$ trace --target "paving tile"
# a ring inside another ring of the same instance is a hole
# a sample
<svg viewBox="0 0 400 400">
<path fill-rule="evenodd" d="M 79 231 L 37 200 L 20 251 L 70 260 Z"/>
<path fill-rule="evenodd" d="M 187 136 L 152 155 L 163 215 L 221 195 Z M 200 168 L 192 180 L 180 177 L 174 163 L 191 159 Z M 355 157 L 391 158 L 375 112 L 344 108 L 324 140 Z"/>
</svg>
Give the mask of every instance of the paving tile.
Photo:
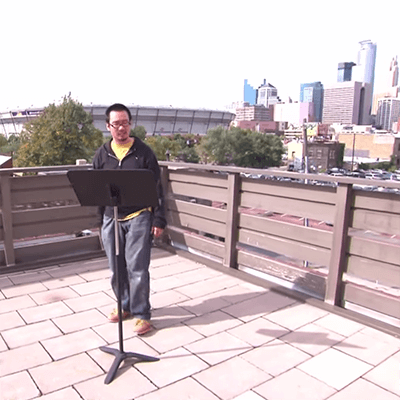
<svg viewBox="0 0 400 400">
<path fill-rule="evenodd" d="M 212 312 L 228 306 L 232 304 L 219 296 L 218 292 L 216 293 L 212 293 L 205 296 L 198 297 L 184 301 L 180 302 L 179 305 L 184 308 L 189 312 L 198 316 Z"/>
<path fill-rule="evenodd" d="M 334 346 L 337 349 L 343 352 L 375 366 L 394 354 L 399 350 L 398 347 L 392 345 L 378 340 L 370 335 L 366 335 L 360 332 L 351 336 Z M 400 382 L 400 376 L 399 378 L 399 384 Z"/>
<path fill-rule="evenodd" d="M 287 306 L 295 302 L 293 299 L 274 292 L 269 291 L 264 294 L 239 303 L 234 304 L 228 307 L 222 309 L 222 311 L 226 312 L 235 317 L 240 319 L 245 322 L 252 320 Z"/>
<path fill-rule="evenodd" d="M 110 280 L 108 279 L 102 279 L 98 280 L 85 283 L 74 285 L 71 286 L 72 289 L 81 295 L 81 296 L 86 295 L 100 291 L 107 290 L 110 288 Z"/>
<path fill-rule="evenodd" d="M 77 275 L 73 275 L 71 276 L 62 277 L 55 279 L 47 280 L 42 283 L 46 288 L 51 289 L 50 290 L 68 286 L 71 285 L 82 283 L 86 282 L 85 281 L 84 279 Z"/>
<path fill-rule="evenodd" d="M 35 397 L 40 396 L 40 393 L 36 386 L 27 372 L 23 371 L 18 373 L 0 378 L 0 400 L 26 400 L 31 399 Z"/>
<path fill-rule="evenodd" d="M 216 311 L 211 313 L 207 314 L 194 318 L 185 321 L 184 324 L 190 327 L 198 332 L 204 336 L 210 336 L 215 334 L 237 326 L 243 324 L 242 322 L 225 313 L 221 311 Z"/>
<path fill-rule="evenodd" d="M 153 326 L 157 329 L 163 329 L 167 327 L 170 327 L 186 320 L 193 318 L 195 315 L 183 308 L 178 306 L 173 305 L 166 307 L 160 308 L 152 311 L 152 317 L 151 321 Z"/>
<path fill-rule="evenodd" d="M 47 394 L 89 379 L 99 375 L 103 375 L 104 373 L 98 365 L 86 354 L 79 354 L 62 360 L 53 362 L 42 366 L 30 369 L 29 372 L 43 394 Z"/>
<path fill-rule="evenodd" d="M 193 374 L 205 369 L 209 366 L 195 355 L 183 348 L 179 348 L 162 354 L 159 361 L 146 363 L 147 362 L 135 364 L 135 367 L 140 371 L 152 382 L 159 388 L 170 384 L 182 379 L 189 377 Z"/>
<path fill-rule="evenodd" d="M 364 334 L 372 337 L 379 341 L 395 346 L 400 350 L 400 337 L 396 337 L 385 333 L 376 329 L 368 327 L 365 327 L 361 332 Z"/>
<path fill-rule="evenodd" d="M 181 400 L 220 400 L 215 395 L 197 382 L 191 378 L 187 378 L 180 381 L 158 390 L 137 398 L 136 400 Z"/>
<path fill-rule="evenodd" d="M 106 344 L 104 340 L 100 338 L 100 336 L 90 329 L 76 332 L 59 337 L 42 341 L 42 346 L 46 349 L 53 359 L 57 360 L 89 350 Z"/>
<path fill-rule="evenodd" d="M 175 290 L 169 290 L 165 291 L 153 294 L 150 297 L 150 301 L 153 309 L 157 309 L 173 305 L 174 304 L 182 302 L 189 299 L 188 297 L 181 293 Z"/>
<path fill-rule="evenodd" d="M 8 348 L 5 341 L 4 340 L 0 334 L 0 352 L 2 352 L 8 350 Z"/>
<path fill-rule="evenodd" d="M 0 290 L 0 300 L 2 300 L 6 298 Z"/>
<path fill-rule="evenodd" d="M 277 376 L 293 368 L 307 360 L 311 357 L 302 351 L 279 340 L 274 340 L 266 344 L 240 356 L 253 365 L 254 365 L 273 376 Z"/>
<path fill-rule="evenodd" d="M 20 296 L 15 298 L 0 300 L 0 314 L 2 313 L 6 313 L 11 311 L 20 310 L 24 308 L 35 306 L 37 304 L 27 295 L 23 295 L 25 296 Z"/>
<path fill-rule="evenodd" d="M 51 279 L 51 276 L 45 271 L 37 271 L 33 272 L 28 272 L 16 275 L 13 275 L 9 276 L 10 280 L 16 285 L 31 283 L 36 282 L 41 282 L 48 279 Z"/>
<path fill-rule="evenodd" d="M 189 260 L 183 260 L 181 257 L 181 260 L 161 267 L 155 268 L 151 268 L 150 273 L 153 279 L 157 279 L 178 274 L 182 274 L 182 273 L 203 268 L 204 267 L 202 264 L 198 264 Z"/>
<path fill-rule="evenodd" d="M 150 346 L 160 353 L 162 353 L 184 346 L 204 338 L 204 337 L 194 330 L 182 324 L 178 324 L 171 327 L 160 330 L 155 330 L 151 332 L 145 336 L 142 336 L 142 340 L 146 342 Z"/>
<path fill-rule="evenodd" d="M 8 313 L 0 314 L 0 330 L 1 332 L 10 329 L 25 325 L 25 323 L 18 313 L 15 311 L 13 311 Z"/>
<path fill-rule="evenodd" d="M 179 280 L 177 276 L 173 275 L 174 276 L 169 276 L 157 279 L 151 279 L 150 286 L 152 291 L 155 292 L 160 292 L 168 290 L 174 289 L 182 285 L 181 281 Z"/>
<path fill-rule="evenodd" d="M 95 293 L 75 298 L 64 300 L 64 303 L 75 312 L 78 312 L 100 307 L 107 305 L 114 305 L 115 301 L 106 294 L 102 292 L 98 292 L 100 293 Z M 110 312 L 112 307 L 110 306 Z"/>
<path fill-rule="evenodd" d="M 77 392 L 71 387 L 67 387 L 69 388 L 62 389 L 46 395 L 40 397 L 40 400 L 81 400 L 81 398 Z"/>
<path fill-rule="evenodd" d="M 227 330 L 228 333 L 242 340 L 251 345 L 256 347 L 264 344 L 272 340 L 280 337 L 288 333 L 288 330 L 280 326 L 273 323 L 266 319 L 261 317 L 246 323 L 244 323 L 232 329 Z"/>
<path fill-rule="evenodd" d="M 321 326 L 327 329 L 345 337 L 351 336 L 355 333 L 364 329 L 364 325 L 360 324 L 356 322 L 338 315 L 333 314 L 329 314 L 315 321 L 315 325 Z"/>
<path fill-rule="evenodd" d="M 56 303 L 45 304 L 45 305 L 28 308 L 18 311 L 24 320 L 28 323 L 33 323 L 65 315 L 72 314 L 72 311 L 62 302 L 54 302 Z"/>
<path fill-rule="evenodd" d="M 240 279 L 226 275 L 222 274 L 217 276 L 210 278 L 204 281 L 200 281 L 189 285 L 182 286 L 176 289 L 177 290 L 185 295 L 189 298 L 193 298 L 200 297 L 237 285 L 242 282 Z"/>
<path fill-rule="evenodd" d="M 397 400 L 400 398 L 398 396 L 392 393 L 361 378 L 357 380 L 353 383 L 331 397 L 329 397 L 329 400 L 338 400 L 361 399 L 366 399 L 389 400 Z"/>
<path fill-rule="evenodd" d="M 400 358 L 400 351 L 394 355 L 390 357 L 379 365 L 373 369 L 364 376 L 365 379 L 399 396 L 400 396 L 399 372 Z"/>
<path fill-rule="evenodd" d="M 372 366 L 355 358 L 334 349 L 329 349 L 298 366 L 299 369 L 332 387 L 338 390 L 343 388 L 372 369 Z"/>
<path fill-rule="evenodd" d="M 107 321 L 105 324 L 92 327 L 93 332 L 94 331 L 103 339 L 108 343 L 112 343 L 118 340 L 119 336 L 119 323 L 111 323 Z M 135 335 L 133 331 L 133 320 L 124 320 L 122 326 L 122 333 L 124 340 L 132 337 Z"/>
<path fill-rule="evenodd" d="M 217 334 L 184 346 L 190 351 L 196 354 L 205 361 L 211 365 L 214 365 L 221 362 L 245 352 L 250 350 L 252 347 L 247 343 L 225 332 Z"/>
<path fill-rule="evenodd" d="M 248 300 L 254 297 L 264 294 L 266 291 L 265 289 L 258 286 L 246 283 L 240 283 L 240 284 L 224 289 L 216 293 L 220 298 L 226 301 L 231 304 L 233 304 Z"/>
<path fill-rule="evenodd" d="M 252 391 L 248 391 L 238 396 L 231 400 L 265 400 L 264 398 L 260 396 L 256 393 Z"/>
<path fill-rule="evenodd" d="M 7 276 L 3 276 L 1 277 L 0 278 L 0 290 L 8 287 L 13 286 L 13 282 Z"/>
<path fill-rule="evenodd" d="M 217 271 L 210 268 L 199 268 L 193 270 L 176 275 L 176 276 L 181 283 L 180 287 L 181 286 L 185 285 L 189 285 L 193 283 L 203 281 L 220 275 L 221 273 Z"/>
<path fill-rule="evenodd" d="M 88 400 L 131 400 L 156 389 L 156 387 L 138 371 L 130 366 L 119 369 L 113 381 L 109 385 L 104 384 L 105 375 L 88 380 L 75 385 L 75 389 L 79 392 L 83 399 Z"/>
<path fill-rule="evenodd" d="M 273 379 L 272 379 L 253 389 L 257 393 L 266 399 L 271 400 L 324 400 L 336 392 L 334 389 L 301 371 L 293 369 Z"/>
<path fill-rule="evenodd" d="M 81 273 L 78 275 L 86 281 L 91 281 L 103 279 L 112 277 L 111 276 L 111 270 L 107 268 L 108 269 L 103 269 L 94 271 L 90 271 Z"/>
<path fill-rule="evenodd" d="M 47 291 L 47 288 L 42 283 L 38 282 L 39 283 L 29 283 L 31 284 L 13 286 L 8 288 L 2 289 L 2 291 L 6 298 L 11 298 L 24 295 L 27 294 L 31 294 L 36 292 L 40 292 Z"/>
<path fill-rule="evenodd" d="M 66 316 L 56 318 L 52 321 L 65 333 L 69 333 L 87 328 L 92 327 L 106 323 L 108 320 L 103 314 L 96 310 L 89 310 L 85 311 Z"/>
<path fill-rule="evenodd" d="M 312 355 L 315 355 L 335 345 L 344 339 L 344 337 L 339 335 L 320 326 L 310 324 L 304 326 L 297 330 L 280 337 L 281 340 L 286 342 Z"/>
<path fill-rule="evenodd" d="M 248 363 L 244 360 L 240 358 L 234 358 L 214 366 L 195 375 L 194 378 L 222 399 L 231 399 L 257 386 L 271 378 L 268 374 Z"/>
<path fill-rule="evenodd" d="M 30 295 L 37 304 L 42 305 L 57 302 L 68 299 L 80 296 L 74 291 L 68 287 L 61 288 L 50 290 L 46 290 L 45 292 L 33 293 Z"/>
<path fill-rule="evenodd" d="M 21 347 L 0 353 L 0 376 L 4 376 L 7 375 L 40 365 L 51 362 L 51 358 L 39 343 L 33 344 Z"/>
<path fill-rule="evenodd" d="M 50 338 L 56 337 L 62 335 L 62 333 L 56 326 L 53 322 L 49 321 L 45 321 L 36 323 L 23 326 L 8 330 L 2 333 L 4 339 L 9 347 L 10 348 L 14 348 L 37 342 L 43 340 Z"/>
<path fill-rule="evenodd" d="M 302 303 L 297 303 L 292 306 L 269 314 L 265 317 L 269 320 L 275 323 L 293 331 L 305 325 L 315 321 L 329 314 L 327 311 L 319 309 L 310 305 Z"/>
</svg>

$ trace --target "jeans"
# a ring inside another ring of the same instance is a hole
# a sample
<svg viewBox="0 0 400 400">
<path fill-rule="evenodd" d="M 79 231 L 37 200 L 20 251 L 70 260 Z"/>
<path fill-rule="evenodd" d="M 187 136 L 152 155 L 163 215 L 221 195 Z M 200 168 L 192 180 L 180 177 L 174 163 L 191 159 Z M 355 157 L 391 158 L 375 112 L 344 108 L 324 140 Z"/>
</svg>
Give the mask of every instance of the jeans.
<svg viewBox="0 0 400 400">
<path fill-rule="evenodd" d="M 134 317 L 147 320 L 150 320 L 151 315 L 150 310 L 150 279 L 149 270 L 152 238 L 151 229 L 152 231 L 153 214 L 148 211 L 144 211 L 136 217 L 127 221 L 119 222 L 119 244 L 120 250 L 119 254 L 120 266 L 121 302 L 122 310 L 130 312 Z M 115 228 L 114 219 L 104 215 L 101 233 L 104 247 L 109 262 L 109 266 L 112 272 L 111 281 L 111 286 L 116 296 L 118 296 L 117 277 L 117 273 L 115 255 Z"/>
</svg>

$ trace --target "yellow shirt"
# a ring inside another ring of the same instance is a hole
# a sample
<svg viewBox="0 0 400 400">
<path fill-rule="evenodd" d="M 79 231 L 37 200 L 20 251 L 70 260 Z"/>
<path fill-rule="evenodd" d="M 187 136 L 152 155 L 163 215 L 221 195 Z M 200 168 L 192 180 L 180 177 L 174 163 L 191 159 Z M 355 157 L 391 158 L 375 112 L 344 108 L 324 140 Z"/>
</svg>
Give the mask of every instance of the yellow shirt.
<svg viewBox="0 0 400 400">
<path fill-rule="evenodd" d="M 132 145 L 132 142 L 131 142 L 124 144 L 117 144 L 113 139 L 111 142 L 111 147 L 116 156 L 119 160 L 121 160 L 125 157 Z M 146 211 L 152 211 L 151 207 L 149 207 L 137 211 L 121 219 L 119 219 L 120 222 L 128 220 L 138 216 L 139 215 L 143 212 Z"/>
</svg>

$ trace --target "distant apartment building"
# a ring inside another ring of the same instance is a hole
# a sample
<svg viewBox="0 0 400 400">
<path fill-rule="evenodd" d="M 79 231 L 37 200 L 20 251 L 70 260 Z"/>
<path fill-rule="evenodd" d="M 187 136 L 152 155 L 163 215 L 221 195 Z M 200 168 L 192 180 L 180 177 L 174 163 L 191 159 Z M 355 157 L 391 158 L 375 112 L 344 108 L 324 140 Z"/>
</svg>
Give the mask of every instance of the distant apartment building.
<svg viewBox="0 0 400 400">
<path fill-rule="evenodd" d="M 380 129 L 391 131 L 393 131 L 393 124 L 397 123 L 400 116 L 400 98 L 382 98 L 378 100 L 378 106 L 376 120 L 375 125 Z"/>
<path fill-rule="evenodd" d="M 337 137 L 339 142 L 345 144 L 344 157 L 344 161 L 351 165 L 363 163 L 374 163 L 386 161 L 390 161 L 393 156 L 396 168 L 400 168 L 400 135 L 396 135 L 389 133 L 380 134 L 378 133 L 370 134 L 372 133 L 342 132 L 337 135 Z"/>
<path fill-rule="evenodd" d="M 371 84 L 353 81 L 338 83 L 325 87 L 323 104 L 322 123 L 327 124 L 340 123 L 366 125 L 370 124 L 370 116 L 372 87 Z"/>
<path fill-rule="evenodd" d="M 352 80 L 352 69 L 356 64 L 353 62 L 342 62 L 338 64 L 338 69 L 337 82 L 347 82 Z"/>
<path fill-rule="evenodd" d="M 343 162 L 342 158 L 343 152 L 343 145 L 335 141 L 308 141 L 307 144 L 308 166 L 309 172 L 323 172 L 334 167 L 341 167 Z M 304 148 L 303 142 L 298 140 L 293 140 L 287 144 L 288 154 L 288 163 L 293 164 L 295 171 L 304 168 L 303 154 Z"/>
<path fill-rule="evenodd" d="M 248 106 L 241 107 L 236 109 L 236 116 L 235 121 L 273 121 L 273 107 L 266 107 L 262 105 L 252 105 Z"/>
<path fill-rule="evenodd" d="M 304 83 L 300 85 L 300 103 L 314 103 L 314 122 L 322 122 L 323 98 L 324 89 L 321 82 L 313 82 L 311 83 Z"/>
<path fill-rule="evenodd" d="M 304 102 L 295 102 L 293 103 L 279 103 L 274 105 L 273 120 L 279 122 L 286 122 L 290 125 L 301 126 L 305 120 L 305 122 L 315 122 L 314 113 L 314 103 Z"/>
</svg>

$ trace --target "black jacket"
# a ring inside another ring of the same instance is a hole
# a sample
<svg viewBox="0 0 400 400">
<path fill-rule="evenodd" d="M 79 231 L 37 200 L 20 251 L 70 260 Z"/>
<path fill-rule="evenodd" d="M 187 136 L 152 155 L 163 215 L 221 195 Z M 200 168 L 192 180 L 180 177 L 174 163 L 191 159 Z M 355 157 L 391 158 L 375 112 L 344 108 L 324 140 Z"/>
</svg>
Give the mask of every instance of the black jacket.
<svg viewBox="0 0 400 400">
<path fill-rule="evenodd" d="M 133 144 L 124 158 L 120 161 L 111 148 L 111 141 L 104 144 L 97 150 L 93 159 L 93 169 L 122 169 L 126 170 L 137 169 L 148 169 L 152 171 L 156 180 L 158 200 L 158 205 L 154 210 L 154 218 L 153 225 L 161 228 L 165 228 L 166 224 L 164 205 L 164 200 L 163 191 L 160 179 L 160 169 L 155 155 L 149 146 L 135 136 Z M 118 214 L 119 218 L 123 218 L 126 216 L 139 210 L 142 207 L 118 207 Z M 113 217 L 113 207 L 99 207 L 99 222 L 101 222 L 104 213 L 111 218 Z"/>
</svg>

